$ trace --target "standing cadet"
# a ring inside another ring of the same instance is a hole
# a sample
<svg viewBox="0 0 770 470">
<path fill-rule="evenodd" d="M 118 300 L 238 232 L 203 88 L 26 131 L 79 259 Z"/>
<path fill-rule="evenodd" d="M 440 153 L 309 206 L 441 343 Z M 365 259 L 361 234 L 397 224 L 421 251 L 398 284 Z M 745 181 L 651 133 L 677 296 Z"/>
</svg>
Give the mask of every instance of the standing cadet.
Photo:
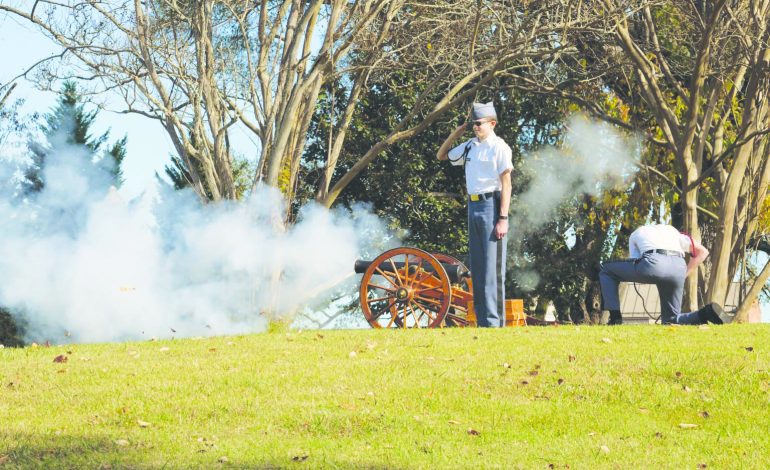
<svg viewBox="0 0 770 470">
<path fill-rule="evenodd" d="M 449 149 L 467 128 L 465 123 L 454 130 L 441 146 L 437 153 L 438 160 L 449 160 L 454 165 L 464 165 L 468 197 L 468 216 L 470 267 L 472 275 L 474 306 L 478 327 L 505 327 L 505 296 L 504 287 L 507 233 L 509 228 L 508 215 L 511 193 L 512 152 L 509 146 L 493 132 L 498 119 L 492 103 L 473 103 L 472 124 L 475 137 L 456 147 Z"/>
<path fill-rule="evenodd" d="M 723 323 L 720 316 L 724 312 L 719 304 L 712 303 L 695 312 L 681 314 L 681 308 L 685 278 L 696 269 L 709 256 L 709 251 L 699 242 L 669 225 L 645 225 L 635 230 L 629 240 L 629 259 L 603 263 L 599 274 L 604 308 L 610 312 L 609 325 L 622 324 L 618 292 L 619 282 L 636 282 L 656 285 L 660 296 L 661 312 L 661 320 L 663 324 L 704 324 L 708 322 L 719 324 Z M 689 262 L 685 262 L 685 254 L 691 255 Z"/>
</svg>

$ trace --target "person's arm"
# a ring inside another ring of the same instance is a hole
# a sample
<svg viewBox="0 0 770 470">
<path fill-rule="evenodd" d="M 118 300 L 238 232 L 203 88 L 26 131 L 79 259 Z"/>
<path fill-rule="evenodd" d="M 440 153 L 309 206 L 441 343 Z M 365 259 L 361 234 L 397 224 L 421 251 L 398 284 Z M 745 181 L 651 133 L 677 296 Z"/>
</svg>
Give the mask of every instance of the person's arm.
<svg viewBox="0 0 770 470">
<path fill-rule="evenodd" d="M 510 202 L 512 189 L 511 176 L 511 170 L 509 169 L 500 174 L 499 176 L 501 183 L 501 188 L 500 215 L 503 216 L 508 216 Z M 508 218 L 504 219 L 499 219 L 495 227 L 496 237 L 501 240 L 507 233 L 509 228 Z"/>
<path fill-rule="evenodd" d="M 699 241 L 693 240 L 693 250 L 691 254 L 691 257 L 687 265 L 686 277 L 688 276 L 709 256 L 709 252 Z"/>
<path fill-rule="evenodd" d="M 437 155 L 438 160 L 447 160 L 449 151 L 452 147 L 453 143 L 462 135 L 466 128 L 466 123 L 464 123 L 456 128 L 447 138 L 438 150 Z"/>
</svg>

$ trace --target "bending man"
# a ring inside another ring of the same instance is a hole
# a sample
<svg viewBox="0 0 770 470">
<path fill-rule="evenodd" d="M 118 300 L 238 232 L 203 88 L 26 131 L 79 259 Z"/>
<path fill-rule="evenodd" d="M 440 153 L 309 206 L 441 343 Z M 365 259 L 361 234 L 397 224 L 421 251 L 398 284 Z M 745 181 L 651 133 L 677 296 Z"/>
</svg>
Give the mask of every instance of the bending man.
<svg viewBox="0 0 770 470">
<path fill-rule="evenodd" d="M 599 275 L 604 309 L 610 312 L 609 325 L 622 324 L 618 292 L 619 282 L 636 282 L 656 285 L 660 298 L 662 324 L 703 324 L 708 323 L 723 324 L 720 316 L 724 312 L 719 304 L 712 303 L 695 312 L 681 314 L 681 308 L 685 278 L 696 269 L 709 255 L 709 251 L 699 242 L 669 225 L 645 225 L 635 230 L 629 240 L 629 259 L 603 263 Z M 690 255 L 689 261 L 685 263 L 685 253 Z"/>
</svg>

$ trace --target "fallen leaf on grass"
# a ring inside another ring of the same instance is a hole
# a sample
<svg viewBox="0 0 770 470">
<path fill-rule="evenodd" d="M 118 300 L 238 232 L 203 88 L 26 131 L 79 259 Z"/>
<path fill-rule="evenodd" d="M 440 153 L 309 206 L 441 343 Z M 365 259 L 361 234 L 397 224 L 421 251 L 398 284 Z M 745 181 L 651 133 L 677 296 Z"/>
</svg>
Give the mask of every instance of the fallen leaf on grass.
<svg viewBox="0 0 770 470">
<path fill-rule="evenodd" d="M 524 380 L 522 380 L 521 383 L 523 385 L 528 385 L 529 383 L 528 381 Z"/>
<path fill-rule="evenodd" d="M 511 368 L 511 365 L 507 363 L 504 363 L 503 366 L 504 368 L 509 369 Z"/>
<path fill-rule="evenodd" d="M 745 350 L 749 352 L 751 352 L 755 349 L 753 347 L 749 346 L 750 347 L 745 347 Z"/>
<path fill-rule="evenodd" d="M 351 351 L 348 356 L 350 357 L 348 358 L 354 358 L 358 355 L 357 354 L 355 351 Z"/>
<path fill-rule="evenodd" d="M 0 455 L 0 465 L 2 465 L 9 461 L 10 460 L 10 456 L 8 455 Z"/>
<path fill-rule="evenodd" d="M 680 423 L 679 426 L 680 428 L 685 429 L 693 429 L 698 427 L 698 425 L 696 424 L 684 423 Z"/>
<path fill-rule="evenodd" d="M 467 432 L 469 435 L 478 436 L 480 435 L 480 432 L 472 428 L 468 428 Z"/>
<path fill-rule="evenodd" d="M 64 363 L 68 361 L 68 357 L 64 355 L 57 355 L 53 360 L 54 363 Z"/>
<path fill-rule="evenodd" d="M 113 442 L 119 446 L 124 447 L 129 445 L 129 441 L 124 439 L 119 439 Z"/>
<path fill-rule="evenodd" d="M 649 413 L 649 409 L 643 408 L 639 408 L 639 411 L 642 413 Z"/>
<path fill-rule="evenodd" d="M 703 463 L 699 463 L 697 466 L 698 469 L 703 469 L 707 468 L 707 465 Z"/>
<path fill-rule="evenodd" d="M 663 434 L 660 432 L 656 432 L 655 437 L 658 438 L 663 438 Z"/>
<path fill-rule="evenodd" d="M 456 425 L 461 423 L 460 422 L 455 420 L 448 420 L 448 424 Z"/>
<path fill-rule="evenodd" d="M 680 371 L 676 371 L 675 374 L 676 377 L 678 378 L 682 376 L 682 373 Z"/>
<path fill-rule="evenodd" d="M 602 342 L 606 343 L 610 343 L 613 341 L 609 338 L 608 338 L 604 337 L 606 338 L 602 338 Z"/>
<path fill-rule="evenodd" d="M 220 463 L 226 463 L 230 460 L 225 456 L 221 456 L 217 461 Z"/>
<path fill-rule="evenodd" d="M 609 453 L 610 451 L 609 447 L 605 445 L 602 445 L 600 448 L 601 452 L 605 453 Z"/>
<path fill-rule="evenodd" d="M 533 370 L 529 372 L 529 375 L 532 376 L 536 376 L 540 373 L 536 370 Z"/>
<path fill-rule="evenodd" d="M 570 354 L 568 357 L 568 362 L 574 362 L 576 360 L 576 356 Z"/>
<path fill-rule="evenodd" d="M 564 379 L 563 378 L 560 378 L 557 380 L 557 384 L 560 385 L 564 383 Z"/>
<path fill-rule="evenodd" d="M 684 392 L 689 393 L 692 391 L 688 386 L 683 386 L 682 388 Z"/>
<path fill-rule="evenodd" d="M 301 462 L 307 460 L 309 456 L 307 455 L 299 455 L 301 456 L 296 456 L 292 457 L 292 461 L 299 462 Z"/>
<path fill-rule="evenodd" d="M 161 352 L 165 352 L 170 350 L 170 348 L 168 347 L 161 347 L 160 350 Z"/>
<path fill-rule="evenodd" d="M 137 425 L 142 428 L 146 428 L 151 426 L 151 423 L 138 419 L 137 420 Z"/>
<path fill-rule="evenodd" d="M 710 417 L 710 415 L 707 411 L 703 411 L 699 413 L 699 416 L 705 419 Z"/>
</svg>

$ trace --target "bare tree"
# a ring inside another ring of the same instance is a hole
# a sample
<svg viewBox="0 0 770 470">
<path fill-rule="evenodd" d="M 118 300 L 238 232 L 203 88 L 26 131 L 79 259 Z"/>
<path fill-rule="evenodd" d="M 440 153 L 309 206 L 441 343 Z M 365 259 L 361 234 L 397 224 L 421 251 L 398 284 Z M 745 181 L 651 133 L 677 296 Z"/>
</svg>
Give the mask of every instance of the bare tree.
<svg viewBox="0 0 770 470">
<path fill-rule="evenodd" d="M 766 0 L 725 0 L 701 2 L 603 0 L 592 5 L 607 14 L 612 27 L 610 35 L 585 34 L 577 40 L 581 51 L 579 61 L 569 64 L 577 73 L 570 79 L 539 90 L 570 98 L 598 116 L 625 127 L 647 129 L 651 147 L 666 160 L 669 155 L 673 163 L 668 172 L 655 170 L 658 176 L 678 194 L 683 229 L 694 236 L 707 238 L 711 249 L 711 270 L 701 269 L 698 278 L 688 279 L 686 290 L 690 308 L 694 309 L 699 298 L 724 303 L 729 285 L 739 267 L 745 264 L 746 250 L 758 234 L 758 217 L 766 197 L 770 175 L 768 92 L 770 88 L 770 2 Z M 573 78 L 581 75 L 600 78 L 599 85 L 609 89 L 632 110 L 628 119 L 621 119 L 606 112 L 601 105 L 585 94 L 586 82 Z M 740 313 L 750 306 L 769 274 L 764 272 L 744 300 Z"/>
</svg>

